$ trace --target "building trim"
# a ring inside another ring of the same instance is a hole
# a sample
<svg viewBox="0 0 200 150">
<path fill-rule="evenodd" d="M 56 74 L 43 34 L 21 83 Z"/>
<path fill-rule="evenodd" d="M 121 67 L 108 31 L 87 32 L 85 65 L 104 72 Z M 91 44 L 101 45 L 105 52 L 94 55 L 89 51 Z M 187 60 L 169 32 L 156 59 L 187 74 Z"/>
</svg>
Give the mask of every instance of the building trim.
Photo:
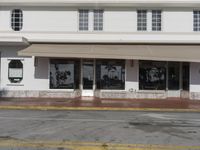
<svg viewBox="0 0 200 150">
<path fill-rule="evenodd" d="M 0 5 L 5 6 L 14 6 L 12 5 L 19 6 L 82 6 L 103 7 L 101 6 L 106 7 L 104 6 L 113 7 L 198 7 L 200 6 L 200 2 L 197 0 L 190 1 L 188 0 L 177 0 L 173 1 L 169 0 L 147 0 L 149 1 L 143 0 L 116 0 L 118 1 L 114 0 L 1 0 Z"/>
</svg>

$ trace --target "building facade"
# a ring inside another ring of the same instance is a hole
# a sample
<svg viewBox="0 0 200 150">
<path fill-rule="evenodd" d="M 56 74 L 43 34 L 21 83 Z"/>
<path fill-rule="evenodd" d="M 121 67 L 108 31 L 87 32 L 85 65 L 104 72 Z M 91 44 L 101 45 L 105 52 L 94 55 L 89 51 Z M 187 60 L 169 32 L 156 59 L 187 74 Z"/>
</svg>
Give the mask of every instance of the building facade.
<svg viewBox="0 0 200 150">
<path fill-rule="evenodd" d="M 121 0 L 116 1 L 110 0 L 72 0 L 51 0 L 47 1 L 43 0 L 7 0 L 0 2 L 0 79 L 1 97 L 47 97 L 70 98 L 85 96 L 104 98 L 141 98 L 162 99 L 174 97 L 179 98 L 200 99 L 200 1 L 178 0 L 173 1 L 165 0 L 155 0 L 143 1 L 129 0 L 125 1 Z"/>
</svg>

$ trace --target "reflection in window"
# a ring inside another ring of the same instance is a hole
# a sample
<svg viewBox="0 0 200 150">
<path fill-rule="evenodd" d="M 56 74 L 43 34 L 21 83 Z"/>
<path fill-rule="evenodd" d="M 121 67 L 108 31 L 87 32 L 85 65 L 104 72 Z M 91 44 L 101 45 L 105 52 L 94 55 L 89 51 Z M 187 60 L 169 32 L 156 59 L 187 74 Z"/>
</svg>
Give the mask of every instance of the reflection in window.
<svg viewBox="0 0 200 150">
<path fill-rule="evenodd" d="M 97 60 L 96 63 L 96 81 L 97 89 L 124 89 L 125 87 L 125 61 L 119 60 Z"/>
<path fill-rule="evenodd" d="M 50 61 L 50 88 L 53 89 L 75 89 L 79 88 L 79 70 L 80 62 L 75 60 L 69 60 L 55 59 Z"/>
<path fill-rule="evenodd" d="M 154 61 L 140 61 L 139 64 L 139 89 L 142 90 L 165 90 L 166 88 L 166 62 Z"/>
<path fill-rule="evenodd" d="M 180 82 L 179 84 L 180 78 L 180 63 L 178 62 L 168 62 L 168 89 L 171 90 L 178 90 L 179 88 Z"/>
<path fill-rule="evenodd" d="M 183 62 L 182 65 L 182 89 L 185 90 L 189 90 L 189 82 L 190 75 L 189 71 L 190 73 L 189 63 L 187 62 Z"/>
<path fill-rule="evenodd" d="M 21 81 L 23 78 L 23 65 L 21 61 L 22 60 L 12 60 L 9 62 L 8 69 L 8 77 L 11 83 L 17 83 L 21 82 Z"/>
</svg>

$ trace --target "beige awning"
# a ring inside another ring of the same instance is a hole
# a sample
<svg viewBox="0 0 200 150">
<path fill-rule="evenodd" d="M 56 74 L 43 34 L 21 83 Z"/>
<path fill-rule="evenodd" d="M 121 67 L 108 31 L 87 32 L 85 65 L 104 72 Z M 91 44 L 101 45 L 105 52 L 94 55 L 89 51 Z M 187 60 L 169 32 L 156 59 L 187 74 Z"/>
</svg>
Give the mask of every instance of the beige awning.
<svg viewBox="0 0 200 150">
<path fill-rule="evenodd" d="M 23 56 L 27 56 L 50 57 L 54 57 L 87 58 L 98 58 L 121 59 L 131 59 L 148 60 L 152 60 L 175 61 L 199 62 L 200 62 L 200 46 L 196 45 L 104 45 L 96 44 L 98 45 L 92 44 L 93 45 L 87 44 L 33 44 L 26 49 L 19 51 L 18 55 Z"/>
</svg>

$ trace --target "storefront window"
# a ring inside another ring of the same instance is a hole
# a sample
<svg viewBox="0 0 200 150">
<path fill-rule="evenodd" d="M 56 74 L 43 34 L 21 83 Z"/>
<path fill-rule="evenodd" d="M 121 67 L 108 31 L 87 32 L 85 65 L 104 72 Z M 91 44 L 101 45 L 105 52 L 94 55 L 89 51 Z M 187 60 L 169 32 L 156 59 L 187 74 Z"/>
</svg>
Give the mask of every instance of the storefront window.
<svg viewBox="0 0 200 150">
<path fill-rule="evenodd" d="M 97 60 L 96 63 L 96 81 L 97 89 L 124 89 L 125 87 L 125 61 L 121 60 Z"/>
<path fill-rule="evenodd" d="M 23 78 L 23 65 L 21 61 L 22 60 L 11 60 L 8 65 L 8 79 L 9 79 L 11 83 L 17 83 L 21 82 L 21 81 Z"/>
<path fill-rule="evenodd" d="M 50 61 L 50 88 L 53 89 L 75 89 L 79 88 L 79 75 L 80 61 L 76 60 L 68 60 L 58 59 L 54 59 Z"/>
<path fill-rule="evenodd" d="M 185 62 L 182 64 L 182 83 L 183 81 L 182 85 L 182 89 L 185 90 L 189 90 L 189 80 L 190 76 L 189 69 L 190 71 L 189 67 L 189 63 Z"/>
<path fill-rule="evenodd" d="M 168 89 L 171 90 L 179 90 L 180 88 L 180 63 L 178 62 L 168 62 Z"/>
<path fill-rule="evenodd" d="M 165 90 L 166 88 L 166 62 L 156 61 L 140 61 L 139 64 L 139 89 L 142 90 Z"/>
</svg>

